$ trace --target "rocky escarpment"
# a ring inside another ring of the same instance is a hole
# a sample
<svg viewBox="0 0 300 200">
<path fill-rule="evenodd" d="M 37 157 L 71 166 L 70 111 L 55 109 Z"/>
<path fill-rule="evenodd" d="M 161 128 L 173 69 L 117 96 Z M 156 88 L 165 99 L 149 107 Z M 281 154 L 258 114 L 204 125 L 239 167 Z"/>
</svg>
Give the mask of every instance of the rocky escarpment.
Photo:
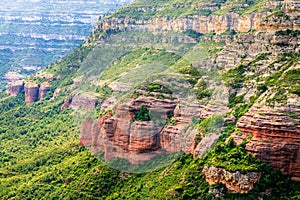
<svg viewBox="0 0 300 200">
<path fill-rule="evenodd" d="M 105 32 L 115 30 L 113 31 L 134 30 L 139 30 L 143 29 L 151 32 L 172 31 L 182 32 L 189 30 L 193 30 L 197 32 L 205 34 L 211 32 L 215 32 L 218 34 L 222 33 L 228 30 L 234 30 L 237 32 L 247 32 L 253 30 L 266 32 L 290 29 L 291 30 L 300 30 L 300 21 L 296 15 L 299 14 L 298 3 L 286 1 L 282 9 L 285 14 L 277 13 L 272 14 L 269 12 L 254 13 L 242 15 L 232 12 L 221 15 L 211 15 L 207 16 L 199 15 L 194 15 L 187 17 L 176 18 L 168 17 L 155 17 L 149 20 L 126 17 L 125 18 L 119 17 L 113 17 L 102 20 L 95 26 L 94 33 L 103 31 Z M 283 4 L 282 0 L 273 2 L 267 2 L 261 7 L 273 9 Z"/>
<path fill-rule="evenodd" d="M 292 15 L 298 15 L 300 11 L 300 2 L 295 0 L 285 0 L 285 2 L 284 2 L 282 10 L 287 13 L 291 14 Z"/>
<path fill-rule="evenodd" d="M 260 177 L 259 173 L 254 172 L 250 172 L 246 174 L 243 174 L 238 171 L 236 172 L 229 172 L 224 169 L 220 168 L 217 168 L 213 166 L 209 167 L 205 166 L 202 172 L 204 174 L 209 185 L 212 185 L 220 183 L 226 185 L 227 189 L 231 191 L 232 192 L 242 193 L 246 193 L 253 189 L 256 183 L 259 181 Z"/>
<path fill-rule="evenodd" d="M 24 92 L 25 96 L 25 102 L 28 104 L 30 104 L 37 101 L 42 99 L 46 97 L 47 92 L 50 91 L 50 86 L 46 82 L 41 84 L 41 86 L 40 86 L 34 82 L 28 82 L 19 81 L 12 83 L 9 88 L 9 94 L 12 96 L 17 96 L 17 94 Z"/>
<path fill-rule="evenodd" d="M 298 50 L 298 45 L 300 41 L 300 36 L 294 36 L 291 34 L 281 34 L 274 32 L 260 32 L 256 33 L 241 34 L 236 36 L 235 37 L 232 43 L 227 45 L 223 51 L 217 56 L 216 61 L 217 66 L 223 67 L 227 70 L 235 67 L 244 60 L 245 61 L 244 57 L 253 58 L 262 53 L 271 53 L 274 55 L 285 53 L 294 52 Z M 264 71 L 269 69 L 261 69 L 260 70 Z"/>
<path fill-rule="evenodd" d="M 86 146 L 91 146 L 94 152 L 104 151 L 106 160 L 114 157 L 125 158 L 131 162 L 136 164 L 149 159 L 154 155 L 160 154 L 161 151 L 170 153 L 182 151 L 189 151 L 192 145 L 194 137 L 196 133 L 191 130 L 185 132 L 184 129 L 191 121 L 191 116 L 195 116 L 199 115 L 199 106 L 191 106 L 187 107 L 184 105 L 178 108 L 176 100 L 161 99 L 157 99 L 153 97 L 148 97 L 142 96 L 138 98 L 117 106 L 115 114 L 109 113 L 97 120 L 88 119 L 84 121 L 80 137 L 80 144 Z M 151 121 L 143 121 L 133 120 L 136 114 L 139 110 L 141 105 L 145 105 L 151 114 Z M 175 123 L 171 124 L 166 124 L 169 116 L 173 116 L 172 119 Z"/>
<path fill-rule="evenodd" d="M 283 173 L 291 176 L 293 180 L 300 181 L 300 112 L 299 97 L 298 99 L 298 103 L 293 102 L 285 107 L 278 108 L 260 107 L 256 106 L 252 107 L 250 111 L 238 121 L 237 126 L 242 132 L 242 136 L 235 136 L 235 140 L 238 141 L 244 135 L 248 135 L 253 136 L 251 140 L 246 146 L 246 150 L 258 158 L 264 160 L 272 165 L 273 169 L 280 169 Z"/>
<path fill-rule="evenodd" d="M 14 97 L 18 95 L 16 94 L 19 94 L 24 88 L 24 82 L 22 81 L 18 81 L 14 82 L 10 85 L 9 90 L 10 91 L 8 91 L 10 95 Z"/>
<path fill-rule="evenodd" d="M 25 83 L 24 89 L 25 93 L 25 102 L 28 104 L 30 104 L 38 100 L 39 90 L 39 86 L 35 83 Z"/>
<path fill-rule="evenodd" d="M 39 93 L 38 98 L 39 100 L 45 98 L 47 93 L 50 89 L 50 87 L 48 83 L 43 83 L 39 88 Z"/>
</svg>

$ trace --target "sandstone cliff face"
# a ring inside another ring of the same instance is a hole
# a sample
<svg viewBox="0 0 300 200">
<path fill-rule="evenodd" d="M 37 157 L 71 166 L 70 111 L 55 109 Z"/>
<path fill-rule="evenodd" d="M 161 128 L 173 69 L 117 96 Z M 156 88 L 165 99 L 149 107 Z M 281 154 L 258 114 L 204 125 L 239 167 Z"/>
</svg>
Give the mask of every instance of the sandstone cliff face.
<svg viewBox="0 0 300 200">
<path fill-rule="evenodd" d="M 46 83 L 45 83 L 41 85 L 39 89 L 39 94 L 38 99 L 40 100 L 46 97 L 47 92 L 50 91 L 50 86 Z"/>
<path fill-rule="evenodd" d="M 223 15 L 201 16 L 196 15 L 188 18 L 163 18 L 165 17 L 150 19 L 152 20 L 137 20 L 130 18 L 112 18 L 106 19 L 98 24 L 94 31 L 96 32 L 102 30 L 102 31 L 113 30 L 121 30 L 143 29 L 148 30 L 152 32 L 173 31 L 177 31 L 182 32 L 188 30 L 193 30 L 197 32 L 205 34 L 213 31 L 217 33 L 221 33 L 225 31 L 230 29 L 234 30 L 238 32 L 247 32 L 251 30 L 260 30 L 260 19 L 265 17 L 270 13 L 263 13 L 253 14 L 247 15 L 242 17 L 235 13 L 228 13 Z"/>
<path fill-rule="evenodd" d="M 39 90 L 39 86 L 37 84 L 33 83 L 25 83 L 24 89 L 25 93 L 25 102 L 28 104 L 30 104 L 38 100 Z"/>
<path fill-rule="evenodd" d="M 246 150 L 258 158 L 264 160 L 272 165 L 273 169 L 280 169 L 283 173 L 291 176 L 293 180 L 300 181 L 300 112 L 299 97 L 298 100 L 298 104 L 290 104 L 283 108 L 258 107 L 254 106 L 249 112 L 238 121 L 237 127 L 241 129 L 243 135 L 251 135 L 252 137 L 251 141 L 246 146 Z M 235 136 L 237 141 L 239 137 Z"/>
<path fill-rule="evenodd" d="M 270 15 L 270 12 L 254 13 L 242 15 L 232 12 L 221 15 L 211 15 L 209 16 L 195 15 L 187 17 L 177 18 L 160 17 L 147 20 L 139 20 L 132 18 L 120 18 L 112 17 L 99 22 L 94 28 L 94 32 L 113 30 L 119 31 L 137 29 L 147 30 L 151 32 L 173 31 L 182 32 L 188 30 L 193 30 L 197 32 L 205 34 L 213 31 L 218 34 L 230 29 L 239 32 L 246 32 L 254 30 L 265 32 L 272 31 L 284 30 L 288 29 L 293 30 L 300 30 L 300 19 L 296 16 L 300 14 L 299 3 L 294 1 L 286 1 L 282 9 L 288 16 Z M 274 2 L 268 2 L 262 7 L 274 9 L 279 6 L 284 2 L 280 1 L 276 1 Z M 179 5 L 182 6 L 189 6 L 187 5 Z"/>
<path fill-rule="evenodd" d="M 24 82 L 22 81 L 15 81 L 17 82 L 13 82 L 9 87 L 9 94 L 14 97 L 18 95 L 16 94 L 19 94 L 24 88 Z"/>
<path fill-rule="evenodd" d="M 300 2 L 295 0 L 285 0 L 285 1 L 282 8 L 283 11 L 290 14 L 291 15 L 299 15 L 300 9 Z"/>
<path fill-rule="evenodd" d="M 89 94 L 80 94 L 73 96 L 67 99 L 69 100 L 65 101 L 66 104 L 64 104 L 65 107 L 69 107 L 75 110 L 81 109 L 88 110 L 92 110 L 96 107 L 98 100 L 93 95 Z"/>
<path fill-rule="evenodd" d="M 157 99 L 153 97 L 148 97 L 142 96 L 138 98 L 117 106 L 115 113 L 112 117 L 111 113 L 104 116 L 96 121 L 86 120 L 83 124 L 80 139 L 80 144 L 86 146 L 91 146 L 94 152 L 104 151 L 106 159 L 117 157 L 127 159 L 132 163 L 136 164 L 148 160 L 154 155 L 160 154 L 161 151 L 172 153 L 182 151 L 189 151 L 192 145 L 196 132 L 190 131 L 184 131 L 184 129 L 191 121 L 191 116 L 195 116 L 199 115 L 199 107 L 188 107 L 182 106 L 179 108 L 175 100 L 161 99 Z M 135 114 L 143 103 L 151 112 L 151 121 L 133 121 Z M 174 114 L 173 120 L 177 120 L 175 125 L 166 125 L 165 123 L 169 116 Z"/>
<path fill-rule="evenodd" d="M 275 32 L 260 32 L 258 33 L 251 33 L 239 35 L 235 36 L 235 37 L 232 43 L 227 45 L 223 51 L 217 56 L 216 61 L 217 66 L 225 67 L 226 70 L 236 67 L 242 60 L 243 56 L 249 56 L 251 59 L 260 54 L 268 52 L 276 55 L 282 53 L 294 52 L 297 51 L 298 45 L 300 41 L 300 36 L 284 35 L 276 35 Z"/>
<path fill-rule="evenodd" d="M 205 166 L 202 172 L 205 176 L 206 177 L 206 181 L 211 185 L 221 183 L 225 185 L 226 185 L 227 189 L 231 191 L 231 192 L 242 193 L 246 193 L 253 189 L 256 183 L 259 181 L 260 177 L 259 173 L 254 172 L 250 172 L 244 175 L 237 171 L 237 172 L 232 173 L 225 170 L 221 168 L 217 168 L 213 166 L 209 167 Z"/>
<path fill-rule="evenodd" d="M 26 93 L 25 94 L 25 102 L 28 104 L 30 104 L 37 101 L 42 99 L 45 98 L 46 95 L 49 90 L 50 92 L 50 85 L 49 87 L 48 83 L 42 83 L 41 86 L 39 86 L 34 82 L 26 82 L 25 85 L 23 81 L 16 81 L 11 84 L 9 88 L 9 94 L 12 96 L 18 96 L 16 95 L 22 92 Z M 24 88 L 24 92 L 23 90 Z"/>
</svg>

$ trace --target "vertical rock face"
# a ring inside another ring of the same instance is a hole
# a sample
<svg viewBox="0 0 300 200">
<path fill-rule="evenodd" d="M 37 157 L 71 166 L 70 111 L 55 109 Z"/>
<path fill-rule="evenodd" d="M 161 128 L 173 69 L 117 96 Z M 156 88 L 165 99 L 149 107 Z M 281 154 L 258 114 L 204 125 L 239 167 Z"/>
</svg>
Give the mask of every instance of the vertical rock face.
<svg viewBox="0 0 300 200">
<path fill-rule="evenodd" d="M 211 185 L 217 184 L 220 183 L 224 184 L 230 191 L 238 193 L 246 193 L 253 189 L 255 185 L 259 180 L 260 179 L 260 175 L 258 173 L 254 172 L 250 172 L 246 174 L 242 174 L 239 172 L 229 172 L 221 168 L 217 168 L 213 166 L 209 167 L 205 166 L 202 172 L 205 176 L 206 177 L 206 181 Z"/>
<path fill-rule="evenodd" d="M 34 82 L 28 82 L 24 84 L 24 82 L 22 81 L 19 81 L 12 83 L 9 88 L 9 94 L 12 96 L 16 96 L 16 95 L 24 90 L 25 96 L 25 101 L 28 105 L 29 104 L 42 99 L 45 98 L 46 95 L 49 90 L 50 92 L 50 85 L 49 87 L 48 83 L 42 83 L 41 86 L 39 86 Z"/>
<path fill-rule="evenodd" d="M 82 109 L 91 110 L 95 108 L 97 104 L 97 98 L 89 94 L 79 94 L 77 95 L 72 97 L 70 101 L 69 99 L 68 102 L 65 102 L 70 104 L 69 106 L 75 110 L 82 108 Z"/>
<path fill-rule="evenodd" d="M 10 86 L 9 89 L 9 93 L 10 95 L 15 97 L 18 94 L 24 89 L 24 85 L 23 81 L 15 81 L 17 82 L 13 82 Z"/>
<path fill-rule="evenodd" d="M 273 168 L 281 170 L 285 174 L 291 175 L 292 179 L 300 181 L 300 106 L 294 106 L 293 107 L 281 108 L 283 109 L 257 108 L 253 107 L 247 114 L 240 119 L 237 125 L 242 131 L 243 135 L 251 135 L 252 137 L 251 141 L 246 146 L 246 150 L 258 158 L 264 160 L 272 165 Z"/>
<path fill-rule="evenodd" d="M 186 108 L 183 106 L 179 109 L 175 100 L 161 99 L 157 99 L 153 97 L 145 97 L 143 96 L 117 106 L 114 116 L 110 113 L 98 119 L 98 122 L 89 120 L 86 120 L 83 124 L 80 139 L 80 144 L 86 146 L 91 146 L 93 151 L 97 152 L 101 151 L 105 152 L 105 158 L 108 159 L 116 157 L 125 158 L 132 163 L 135 164 L 148 160 L 153 156 L 158 154 L 162 151 L 170 153 L 178 152 L 182 150 L 188 151 L 191 146 L 194 137 L 196 133 L 186 134 L 185 128 L 191 121 L 191 116 L 199 115 L 199 108 Z M 136 112 L 140 109 L 141 105 L 145 105 L 151 114 L 151 121 L 133 121 Z M 176 124 L 172 125 L 165 125 L 169 115 L 175 115 L 172 119 L 176 121 Z"/>
<path fill-rule="evenodd" d="M 39 95 L 38 99 L 40 100 L 46 97 L 47 92 L 51 89 L 50 88 L 48 84 L 45 83 L 41 85 L 39 89 Z"/>
<path fill-rule="evenodd" d="M 25 95 L 25 102 L 28 104 L 30 104 L 38 100 L 39 94 L 39 86 L 35 83 L 26 83 L 24 87 Z"/>
<path fill-rule="evenodd" d="M 296 51 L 297 45 L 300 41 L 300 36 L 294 36 L 290 34 L 282 35 L 278 35 L 274 32 L 260 32 L 252 34 L 254 33 L 241 34 L 234 37 L 234 42 L 226 46 L 224 50 L 217 56 L 216 60 L 216 64 L 219 66 L 225 67 L 225 69 L 230 69 L 236 67 L 241 61 L 244 55 L 256 56 L 261 53 L 270 52 L 277 54 L 285 52 L 292 52 Z"/>
</svg>

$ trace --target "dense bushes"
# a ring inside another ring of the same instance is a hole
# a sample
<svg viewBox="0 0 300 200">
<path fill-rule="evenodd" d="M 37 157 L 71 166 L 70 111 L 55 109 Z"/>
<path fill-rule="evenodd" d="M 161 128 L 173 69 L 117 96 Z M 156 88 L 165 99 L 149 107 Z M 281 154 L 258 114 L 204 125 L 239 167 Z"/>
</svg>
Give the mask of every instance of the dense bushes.
<svg viewBox="0 0 300 200">
<path fill-rule="evenodd" d="M 144 104 L 143 103 L 140 107 L 139 111 L 135 112 L 135 115 L 134 120 L 139 121 L 149 121 L 151 120 L 150 113 L 150 112 Z"/>
</svg>

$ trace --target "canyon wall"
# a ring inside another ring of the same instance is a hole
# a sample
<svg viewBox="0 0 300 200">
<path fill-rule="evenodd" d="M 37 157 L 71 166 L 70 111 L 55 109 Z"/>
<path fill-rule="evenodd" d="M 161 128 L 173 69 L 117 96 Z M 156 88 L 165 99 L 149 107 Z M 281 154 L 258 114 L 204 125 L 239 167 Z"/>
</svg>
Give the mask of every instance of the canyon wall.
<svg viewBox="0 0 300 200">
<path fill-rule="evenodd" d="M 118 31 L 137 29 L 140 30 L 147 30 L 151 32 L 173 31 L 180 32 L 191 30 L 205 34 L 211 32 L 215 32 L 218 34 L 222 33 L 228 30 L 234 30 L 237 32 L 248 32 L 252 30 L 267 32 L 270 31 L 276 31 L 289 29 L 292 30 L 300 30 L 300 19 L 298 19 L 297 14 L 299 14 L 299 3 L 287 1 L 281 10 L 287 15 L 276 14 L 272 14 L 269 12 L 254 13 L 241 15 L 231 12 L 221 15 L 210 15 L 208 16 L 196 15 L 178 18 L 166 17 L 155 17 L 152 19 L 147 20 L 143 19 L 136 19 L 128 17 L 122 18 L 113 17 L 102 20 L 94 27 L 94 32 L 109 31 L 113 30 Z M 282 4 L 282 1 L 278 1 L 274 2 L 268 2 L 262 7 L 273 9 Z"/>
</svg>

